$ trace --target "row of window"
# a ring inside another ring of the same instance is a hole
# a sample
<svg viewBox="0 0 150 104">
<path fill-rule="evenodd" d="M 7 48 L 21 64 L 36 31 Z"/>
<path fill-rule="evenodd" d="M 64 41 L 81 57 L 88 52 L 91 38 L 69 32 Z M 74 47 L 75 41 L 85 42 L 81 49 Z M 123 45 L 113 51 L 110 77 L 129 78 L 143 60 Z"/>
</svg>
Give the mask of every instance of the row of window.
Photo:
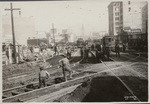
<svg viewBox="0 0 150 104">
<path fill-rule="evenodd" d="M 114 6 L 119 6 L 121 4 L 119 3 L 114 3 Z"/>
<path fill-rule="evenodd" d="M 119 16 L 119 12 L 117 12 L 116 11 L 115 16 Z"/>
<path fill-rule="evenodd" d="M 119 19 L 119 17 L 115 17 L 115 21 L 118 21 L 123 19 L 121 15 Z"/>
<path fill-rule="evenodd" d="M 115 17 L 115 20 L 119 20 L 119 17 Z"/>
<path fill-rule="evenodd" d="M 119 6 L 121 4 L 119 3 L 114 3 L 114 6 Z M 131 3 L 129 0 L 128 2 L 129 6 Z"/>
<path fill-rule="evenodd" d="M 115 22 L 115 25 L 119 25 L 119 22 Z"/>
</svg>

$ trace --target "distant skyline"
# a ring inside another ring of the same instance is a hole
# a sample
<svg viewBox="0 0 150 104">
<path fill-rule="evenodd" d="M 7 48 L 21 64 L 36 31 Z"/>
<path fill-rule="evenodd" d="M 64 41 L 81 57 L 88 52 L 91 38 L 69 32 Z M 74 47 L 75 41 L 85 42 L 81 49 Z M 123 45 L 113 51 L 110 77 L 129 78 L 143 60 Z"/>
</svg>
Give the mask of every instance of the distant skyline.
<svg viewBox="0 0 150 104">
<path fill-rule="evenodd" d="M 13 7 L 16 8 L 21 8 L 21 16 L 24 17 L 33 17 L 35 20 L 35 31 L 42 31 L 49 32 L 52 27 L 52 23 L 54 23 L 55 28 L 57 28 L 58 33 L 62 33 L 62 29 L 69 29 L 75 34 L 80 35 L 82 34 L 81 30 L 82 26 L 83 23 L 84 27 L 85 34 L 90 34 L 91 32 L 100 31 L 108 31 L 108 14 L 107 7 L 110 2 L 111 1 L 96 1 L 98 0 L 92 1 L 86 1 L 82 0 L 84 1 L 49 1 L 25 2 L 13 2 Z M 10 3 L 8 2 L 1 2 L 2 6 L 2 15 L 10 15 L 10 12 L 6 11 L 3 10 L 10 7 Z M 19 15 L 19 11 L 15 11 L 14 13 L 14 17 L 20 16 Z"/>
</svg>

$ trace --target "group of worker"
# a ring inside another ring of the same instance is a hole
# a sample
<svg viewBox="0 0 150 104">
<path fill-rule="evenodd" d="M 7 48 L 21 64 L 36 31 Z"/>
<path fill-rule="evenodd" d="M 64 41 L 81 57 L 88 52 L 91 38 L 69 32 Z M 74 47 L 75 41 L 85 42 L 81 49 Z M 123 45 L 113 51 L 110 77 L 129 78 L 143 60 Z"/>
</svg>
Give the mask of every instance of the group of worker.
<svg viewBox="0 0 150 104">
<path fill-rule="evenodd" d="M 110 55 L 110 51 L 111 51 L 110 47 L 106 46 L 107 45 L 97 44 L 92 44 L 90 48 L 88 45 L 86 45 L 80 48 L 81 58 L 85 61 L 83 62 L 88 62 L 89 60 L 89 56 L 88 56 L 90 51 L 95 51 L 96 53 L 96 59 L 98 63 L 100 60 L 109 60 Z M 118 43 L 117 45 L 116 43 L 115 48 L 116 57 L 120 57 L 120 47 Z M 123 45 L 123 52 L 125 52 L 125 45 Z"/>
<path fill-rule="evenodd" d="M 109 59 L 110 53 L 109 47 L 104 46 L 100 44 L 93 44 L 89 47 L 90 46 L 86 45 L 80 48 L 81 58 L 82 58 L 84 62 L 86 62 L 90 61 L 89 58 L 89 52 L 91 51 L 95 51 L 96 53 L 96 58 L 98 63 L 102 58 L 103 61 L 104 57 L 105 57 Z"/>
<path fill-rule="evenodd" d="M 107 57 L 109 59 L 110 54 L 110 50 L 109 47 L 103 46 L 99 44 L 95 44 L 97 45 L 93 45 L 90 47 L 87 45 L 86 44 L 83 48 L 82 46 L 80 50 L 81 54 L 81 58 L 83 58 L 85 62 L 88 62 L 89 60 L 89 52 L 92 51 L 96 51 L 96 55 L 97 61 L 100 61 L 100 59 L 104 59 L 102 58 Z M 67 72 L 69 72 L 69 79 L 72 79 L 72 74 L 73 72 L 70 65 L 69 60 L 71 57 L 71 51 L 69 47 L 67 50 L 67 52 L 64 56 L 64 58 L 62 58 L 59 62 L 59 69 L 60 67 L 62 68 L 64 81 L 67 81 Z M 40 67 L 39 80 L 39 85 L 40 87 L 44 86 L 45 88 L 46 84 L 46 79 L 50 78 L 50 74 L 42 67 Z M 118 44 L 116 44 L 115 48 L 117 58 L 118 57 L 120 57 L 120 49 Z"/>
<path fill-rule="evenodd" d="M 72 72 L 71 68 L 69 61 L 70 57 L 71 59 L 71 54 L 70 49 L 68 49 L 67 54 L 63 55 L 64 58 L 63 58 L 60 60 L 59 61 L 58 65 L 59 63 L 58 68 L 62 68 L 64 81 L 67 81 L 67 72 L 69 72 L 69 79 L 72 79 L 72 75 L 73 71 Z M 50 74 L 43 68 L 45 67 L 40 66 L 39 81 L 39 87 L 42 88 L 40 87 L 45 87 L 46 85 L 46 80 L 50 78 Z"/>
<path fill-rule="evenodd" d="M 67 47 L 65 48 L 66 50 L 67 58 L 70 59 L 71 59 L 71 54 L 72 52 L 71 47 Z M 54 46 L 54 53 L 55 51 L 54 55 L 59 55 L 60 51 L 59 53 L 58 46 L 56 46 L 58 45 Z"/>
</svg>

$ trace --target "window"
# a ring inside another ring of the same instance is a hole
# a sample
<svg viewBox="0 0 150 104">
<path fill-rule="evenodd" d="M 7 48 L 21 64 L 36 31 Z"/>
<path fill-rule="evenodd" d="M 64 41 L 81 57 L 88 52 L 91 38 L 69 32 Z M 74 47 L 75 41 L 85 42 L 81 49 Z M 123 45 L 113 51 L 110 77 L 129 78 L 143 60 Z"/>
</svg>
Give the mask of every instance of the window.
<svg viewBox="0 0 150 104">
<path fill-rule="evenodd" d="M 115 27 L 116 31 L 119 31 L 119 27 Z"/>
<path fill-rule="evenodd" d="M 114 6 L 116 6 L 116 3 L 114 3 Z"/>
<path fill-rule="evenodd" d="M 118 16 L 119 16 L 119 12 L 116 12 L 115 15 Z"/>
<path fill-rule="evenodd" d="M 130 1 L 128 1 L 129 6 L 130 5 Z"/>
<path fill-rule="evenodd" d="M 115 11 L 119 11 L 119 8 L 117 7 L 116 6 Z"/>
<path fill-rule="evenodd" d="M 119 17 L 115 17 L 115 20 L 119 20 Z"/>
<path fill-rule="evenodd" d="M 119 22 L 115 22 L 115 25 L 119 25 Z"/>
<path fill-rule="evenodd" d="M 130 13 L 131 9 L 129 6 L 129 11 Z"/>
</svg>

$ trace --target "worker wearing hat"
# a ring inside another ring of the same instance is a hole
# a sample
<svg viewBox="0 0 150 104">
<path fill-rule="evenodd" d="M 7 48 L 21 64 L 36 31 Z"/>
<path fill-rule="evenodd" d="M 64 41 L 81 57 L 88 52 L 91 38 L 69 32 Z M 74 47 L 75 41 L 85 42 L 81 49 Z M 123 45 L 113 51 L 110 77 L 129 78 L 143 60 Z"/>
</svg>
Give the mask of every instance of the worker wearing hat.
<svg viewBox="0 0 150 104">
<path fill-rule="evenodd" d="M 66 72 L 69 72 L 69 78 L 72 79 L 72 71 L 68 58 L 67 60 L 67 55 L 62 55 L 65 57 L 59 61 L 59 67 L 62 67 L 63 75 L 63 76 L 65 80 L 66 81 L 67 81 L 67 77 Z"/>
<path fill-rule="evenodd" d="M 39 80 L 39 86 L 40 88 L 44 86 L 45 88 L 46 84 L 46 78 L 47 80 L 50 76 L 50 74 L 43 68 L 45 67 L 40 66 Z"/>
</svg>

